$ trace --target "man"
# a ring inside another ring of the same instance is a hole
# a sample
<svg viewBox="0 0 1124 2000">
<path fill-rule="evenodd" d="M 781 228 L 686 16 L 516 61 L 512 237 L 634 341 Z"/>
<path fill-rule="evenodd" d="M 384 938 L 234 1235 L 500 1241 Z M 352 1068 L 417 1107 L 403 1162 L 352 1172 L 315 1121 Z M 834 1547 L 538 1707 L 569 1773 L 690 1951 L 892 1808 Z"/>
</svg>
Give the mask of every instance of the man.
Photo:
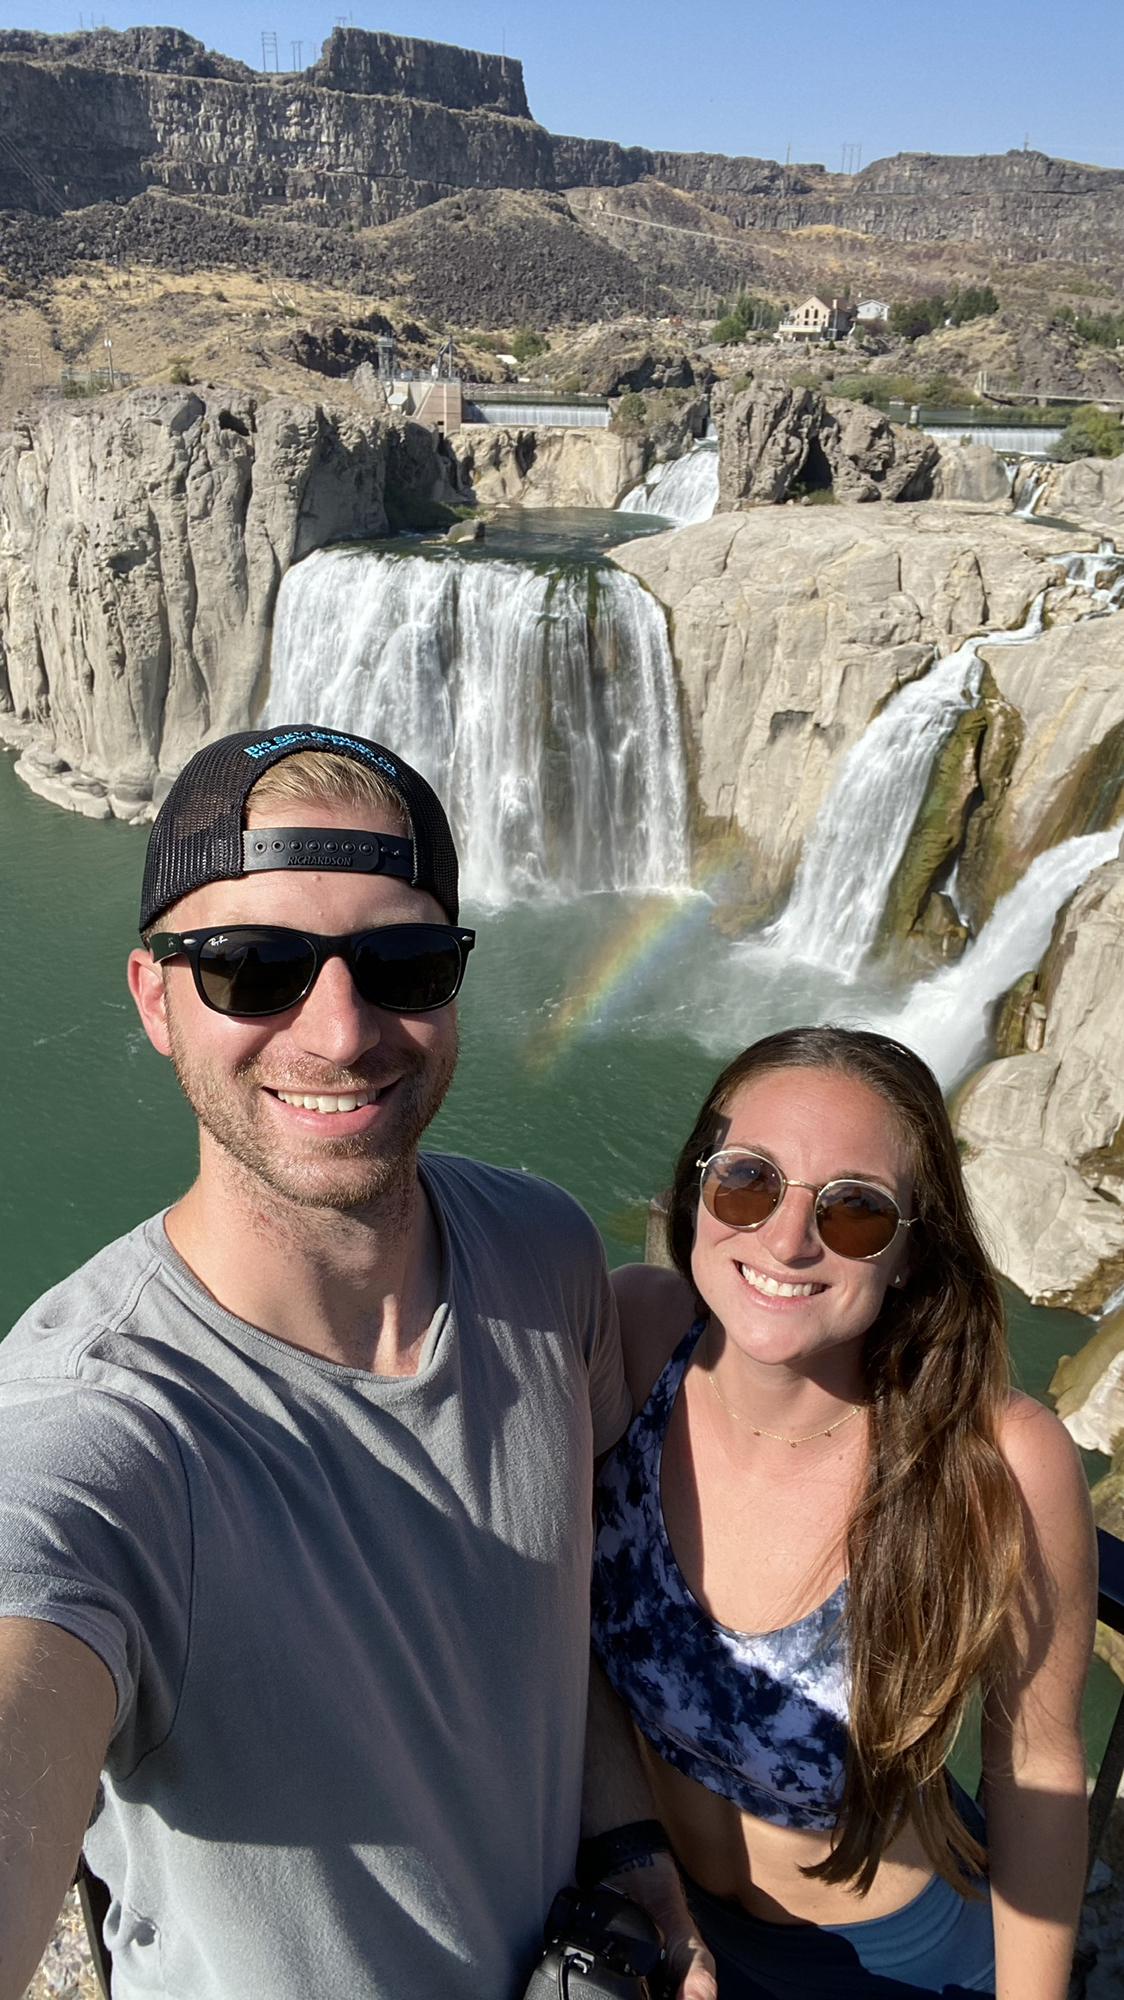
<svg viewBox="0 0 1124 2000">
<path fill-rule="evenodd" d="M 621 1432 L 629 1413 L 602 1254 L 589 1219 L 554 1187 L 467 1161 L 417 1154 L 457 1060 L 455 998 L 475 937 L 458 926 L 457 859 L 443 809 L 421 776 L 376 743 L 309 725 L 228 738 L 199 752 L 173 785 L 152 830 L 129 986 L 148 1039 L 173 1065 L 199 1121 L 199 1175 L 183 1199 L 104 1251 L 33 1307 L 0 1348 L 0 2000 L 18 2000 L 48 1934 L 83 1838 L 92 1870 L 108 1883 L 115 1996 L 164 1993 L 223 2000 L 517 2000 L 535 1955 L 545 1908 L 571 1868 L 578 1826 L 588 1627 L 591 1463 Z M 592 1829 L 632 1815 L 627 1777 Z"/>
</svg>

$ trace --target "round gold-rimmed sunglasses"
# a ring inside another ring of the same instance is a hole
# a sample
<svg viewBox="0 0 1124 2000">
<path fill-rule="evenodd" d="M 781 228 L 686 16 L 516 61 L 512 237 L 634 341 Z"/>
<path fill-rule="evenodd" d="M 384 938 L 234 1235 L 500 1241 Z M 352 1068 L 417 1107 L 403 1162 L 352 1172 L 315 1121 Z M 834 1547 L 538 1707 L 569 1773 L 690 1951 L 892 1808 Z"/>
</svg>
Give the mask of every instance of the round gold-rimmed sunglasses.
<svg viewBox="0 0 1124 2000">
<path fill-rule="evenodd" d="M 830 1251 L 853 1261 L 869 1261 L 887 1251 L 901 1230 L 911 1227 L 916 1218 L 904 1218 L 895 1199 L 882 1187 L 860 1179 L 840 1178 L 818 1185 L 790 1179 L 766 1156 L 742 1148 L 729 1148 L 698 1160 L 701 1199 L 709 1214 L 724 1225 L 736 1229 L 757 1230 L 779 1209 L 789 1186 L 805 1188 L 813 1195 L 813 1217 L 820 1242 Z"/>
</svg>

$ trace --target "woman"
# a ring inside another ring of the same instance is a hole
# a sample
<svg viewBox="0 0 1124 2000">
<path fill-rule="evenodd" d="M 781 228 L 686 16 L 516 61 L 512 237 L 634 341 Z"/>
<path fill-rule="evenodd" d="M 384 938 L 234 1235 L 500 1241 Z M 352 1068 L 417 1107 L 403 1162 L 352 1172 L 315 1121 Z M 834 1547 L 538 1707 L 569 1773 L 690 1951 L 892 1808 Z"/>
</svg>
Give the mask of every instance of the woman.
<svg viewBox="0 0 1124 2000">
<path fill-rule="evenodd" d="M 627 1363 L 638 1416 L 602 1474 L 594 1595 L 594 1639 L 610 1679 L 632 1713 L 697 1922 L 717 1961 L 720 2000 L 760 1995 L 841 1996 L 996 1993 L 1000 2000 L 1064 2000 L 1084 1876 L 1086 1788 L 1079 1715 L 1095 1607 L 1095 1548 L 1084 1476 L 1065 1429 L 1044 1407 L 1010 1391 L 1001 1299 L 971 1216 L 951 1127 L 935 1078 L 910 1050 L 872 1033 L 813 1027 L 769 1036 L 732 1062 L 714 1084 L 677 1164 L 668 1222 L 674 1271 L 634 1265 L 617 1273 Z M 983 1694 L 986 1844 L 979 1810 L 949 1783 L 943 1764 L 973 1690 Z"/>
</svg>

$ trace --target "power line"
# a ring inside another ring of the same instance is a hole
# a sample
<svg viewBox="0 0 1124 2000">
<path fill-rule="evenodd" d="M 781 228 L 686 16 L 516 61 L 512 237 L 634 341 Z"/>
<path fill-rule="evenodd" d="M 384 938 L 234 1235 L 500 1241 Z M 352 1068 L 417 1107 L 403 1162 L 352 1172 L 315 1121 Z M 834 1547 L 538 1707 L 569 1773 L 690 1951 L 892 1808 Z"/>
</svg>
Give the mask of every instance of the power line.
<svg viewBox="0 0 1124 2000">
<path fill-rule="evenodd" d="M 58 198 L 53 187 L 31 163 L 10 138 L 0 129 L 0 150 L 55 212 L 59 217 L 66 213 L 65 204 Z"/>
</svg>

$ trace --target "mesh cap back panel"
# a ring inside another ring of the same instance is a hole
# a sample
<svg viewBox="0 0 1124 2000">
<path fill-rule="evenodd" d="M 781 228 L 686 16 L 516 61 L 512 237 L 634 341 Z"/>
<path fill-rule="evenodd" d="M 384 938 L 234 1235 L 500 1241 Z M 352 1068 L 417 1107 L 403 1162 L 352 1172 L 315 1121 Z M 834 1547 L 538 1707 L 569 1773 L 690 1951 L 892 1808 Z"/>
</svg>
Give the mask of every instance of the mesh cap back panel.
<svg viewBox="0 0 1124 2000">
<path fill-rule="evenodd" d="M 154 824 L 148 846 L 142 890 L 140 927 L 143 934 L 161 913 L 192 890 L 217 880 L 236 879 L 243 874 L 241 843 L 247 794 L 264 772 L 286 757 L 310 749 L 329 751 L 376 770 L 402 802 L 414 844 L 414 885 L 432 894 L 454 923 L 459 915 L 458 867 L 455 848 L 443 806 L 423 777 L 379 744 L 315 725 L 294 725 L 266 733 L 246 731 L 206 746 L 194 755 L 171 786 Z"/>
</svg>

